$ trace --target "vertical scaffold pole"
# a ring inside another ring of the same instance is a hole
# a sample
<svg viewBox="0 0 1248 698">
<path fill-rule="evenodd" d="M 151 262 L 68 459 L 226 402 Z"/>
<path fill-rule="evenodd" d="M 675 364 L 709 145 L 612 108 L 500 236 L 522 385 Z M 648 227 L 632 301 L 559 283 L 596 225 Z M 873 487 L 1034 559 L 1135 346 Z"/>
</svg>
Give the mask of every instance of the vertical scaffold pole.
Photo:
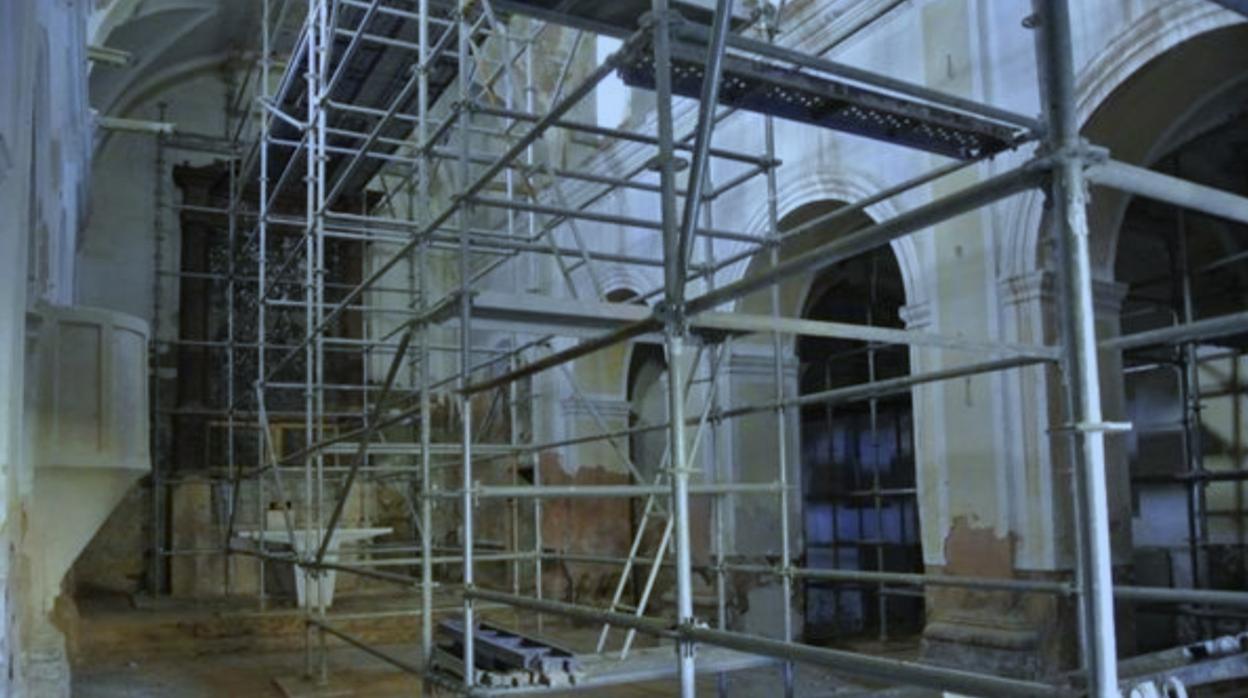
<svg viewBox="0 0 1248 698">
<path fill-rule="evenodd" d="M 793 584 L 789 506 L 787 421 L 784 404 L 786 396 L 783 365 L 783 340 L 779 332 L 772 332 L 773 380 L 775 385 L 776 405 L 777 463 L 778 501 L 780 520 L 781 591 L 783 598 L 782 639 L 786 642 L 793 641 L 792 608 Z M 766 174 L 768 225 L 767 235 L 771 241 L 780 241 L 776 155 L 775 119 L 770 115 L 765 115 L 764 120 L 765 156 L 768 161 Z M 795 668 L 793 663 L 786 661 L 782 668 L 785 698 L 792 698 L 794 692 Z M 769 311 L 774 322 L 780 314 L 780 289 L 778 283 L 769 286 Z M 773 14 L 766 18 L 764 28 L 768 43 L 774 43 L 778 30 L 779 15 Z M 780 250 L 776 243 L 769 246 L 769 262 L 773 267 L 780 263 Z"/>
<path fill-rule="evenodd" d="M 1054 160 L 1049 197 L 1056 245 L 1059 253 L 1064 355 L 1063 367 L 1069 407 L 1069 430 L 1076 442 L 1076 475 L 1082 487 L 1076 487 L 1080 539 L 1080 592 L 1089 694 L 1100 698 L 1118 696 L 1115 630 L 1104 439 L 1105 435 L 1101 404 L 1086 204 L 1083 149 L 1076 113 L 1071 29 L 1068 0 L 1032 0 L 1039 29 L 1038 55 L 1048 130 L 1046 137 L 1047 152 Z"/>
<path fill-rule="evenodd" d="M 470 383 L 471 355 L 471 305 L 469 297 L 470 284 L 469 211 L 467 203 L 462 201 L 458 205 L 457 215 L 459 228 L 459 315 L 460 321 L 459 374 L 462 463 L 463 583 L 465 590 L 472 590 L 474 583 L 474 527 L 473 474 L 471 449 L 472 435 L 472 400 L 466 389 Z M 469 44 L 472 28 L 466 14 L 469 3 L 460 4 L 458 22 L 459 105 L 457 116 L 459 120 L 459 151 L 458 156 L 459 182 L 466 185 L 470 180 L 469 151 L 471 130 L 470 83 L 472 72 L 469 66 Z M 466 594 L 463 601 L 463 679 L 466 687 L 471 688 L 475 682 L 474 640 L 475 628 L 473 600 Z"/>
<path fill-rule="evenodd" d="M 419 339 L 420 479 L 421 605 L 421 648 L 424 677 L 422 694 L 432 693 L 432 686 L 428 679 L 432 672 L 433 638 L 432 508 L 434 503 L 432 494 L 430 446 L 431 442 L 430 357 L 429 325 L 425 322 L 419 329 Z M 426 143 L 428 136 L 429 1 L 420 0 L 418 26 L 418 114 L 417 143 Z M 430 290 L 429 277 L 429 243 L 427 239 L 421 241 L 418 248 L 418 300 L 422 315 L 428 311 Z M 420 153 L 418 165 L 419 203 L 422 223 L 428 220 L 429 192 L 429 162 L 427 153 Z"/>
<path fill-rule="evenodd" d="M 232 153 L 228 165 L 229 198 L 227 213 L 227 257 L 225 303 L 227 315 L 226 330 L 226 366 L 224 378 L 226 382 L 226 467 L 230 484 L 228 517 L 222 548 L 226 553 L 223 559 L 224 590 L 227 597 L 231 594 L 233 586 L 232 568 L 236 559 L 228 553 L 241 499 L 241 480 L 235 458 L 235 429 L 237 410 L 235 388 L 235 349 L 236 343 L 235 308 L 238 195 L 236 188 L 238 161 Z"/>
<path fill-rule="evenodd" d="M 161 439 L 164 423 L 161 399 L 161 316 L 163 312 L 161 275 L 164 264 L 164 216 L 166 208 L 166 153 L 165 136 L 159 133 L 155 140 L 154 172 L 155 180 L 153 230 L 154 235 L 153 246 L 154 251 L 152 285 L 153 299 L 151 334 L 152 397 L 150 417 L 150 452 L 152 456 L 151 488 L 152 526 L 152 547 L 149 574 L 150 591 L 153 597 L 163 595 L 165 584 L 166 536 L 165 514 L 166 510 L 163 447 Z M 167 105 L 162 101 L 158 106 L 158 119 L 163 122 L 167 119 Z"/>
<path fill-rule="evenodd" d="M 1202 408 L 1200 382 L 1198 342 L 1193 341 L 1182 344 L 1181 353 L 1183 366 L 1180 380 L 1183 408 L 1183 423 L 1186 464 L 1184 470 L 1190 475 L 1187 502 L 1189 546 L 1192 588 L 1208 588 L 1206 553 L 1208 541 L 1206 487 L 1208 481 L 1202 477 L 1204 471 L 1201 419 Z M 1196 318 L 1192 290 L 1192 269 L 1189 256 L 1187 214 L 1185 210 L 1179 208 L 1176 212 L 1176 243 L 1178 273 L 1181 298 L 1178 311 L 1182 323 L 1192 323 Z"/>
<path fill-rule="evenodd" d="M 724 455 L 724 442 L 720 427 L 721 394 L 724 389 L 723 373 L 717 369 L 731 355 L 732 339 L 728 337 L 716 345 L 714 354 L 709 361 L 709 412 L 711 416 L 709 450 L 712 460 L 713 481 L 718 485 L 733 481 L 733 474 L 727 471 L 728 460 Z M 727 583 L 725 566 L 727 562 L 727 539 L 725 533 L 727 523 L 725 511 L 734 505 L 735 500 L 729 492 L 713 498 L 713 521 L 712 552 L 714 560 L 716 608 L 715 628 L 727 631 Z M 702 262 L 709 271 L 705 277 L 706 290 L 712 291 L 716 288 L 717 276 L 715 269 L 715 240 L 707 235 L 703 240 L 704 255 Z M 721 672 L 716 675 L 716 693 L 721 698 L 728 696 L 728 673 Z M 703 208 L 704 226 L 709 229 L 714 227 L 714 208 L 708 205 Z M 708 168 L 707 187 L 713 190 L 714 172 Z"/>
<path fill-rule="evenodd" d="M 660 205 L 664 248 L 665 302 L 667 317 L 664 330 L 668 364 L 669 440 L 672 494 L 672 512 L 675 530 L 677 623 L 683 625 L 693 624 L 691 559 L 688 502 L 689 467 L 687 457 L 683 392 L 686 330 L 683 319 L 685 264 L 681 251 L 675 187 L 669 12 L 668 0 L 652 0 L 659 146 L 658 161 L 660 177 Z M 676 644 L 681 698 L 691 698 L 696 694 L 694 643 L 680 639 Z"/>
<path fill-rule="evenodd" d="M 334 21 L 329 0 L 320 0 L 315 85 L 316 106 L 314 176 L 315 190 L 313 232 L 315 258 L 311 261 L 313 272 L 314 328 L 322 328 L 325 315 L 325 278 L 326 272 L 325 239 L 325 220 L 327 201 L 327 125 L 329 67 Z M 315 443 L 323 443 L 325 438 L 325 392 L 324 329 L 317 329 L 313 343 L 315 394 Z M 324 569 L 316 569 L 316 612 L 319 618 L 318 633 L 319 666 L 318 681 L 323 685 L 328 682 L 327 636 L 323 625 L 327 620 L 328 586 Z M 315 549 L 319 550 L 327 533 L 325 526 L 325 455 L 323 449 L 317 448 L 315 462 Z"/>
<path fill-rule="evenodd" d="M 787 421 L 784 405 L 785 395 L 782 336 L 777 332 L 772 332 L 773 363 L 773 378 L 776 396 L 777 480 L 780 486 L 778 497 L 780 519 L 781 567 L 783 571 L 781 578 L 781 590 L 783 597 L 783 640 L 788 642 L 793 640 L 792 615 L 792 571 L 789 516 Z M 778 195 L 776 175 L 774 166 L 769 166 L 767 171 L 768 233 L 771 239 L 777 240 L 780 234 L 778 222 Z M 775 136 L 774 119 L 769 115 L 765 117 L 766 156 L 770 161 L 775 159 Z M 794 664 L 786 661 L 783 667 L 784 693 L 787 698 L 792 698 L 794 687 Z M 780 313 L 779 284 L 772 284 L 769 288 L 770 313 L 774 320 Z M 779 264 L 779 248 L 772 244 L 769 251 L 769 260 L 772 267 Z"/>
<path fill-rule="evenodd" d="M 313 285 L 314 243 L 312 232 L 316 211 L 314 174 L 315 170 L 314 132 L 316 119 L 317 29 L 320 0 L 309 0 L 306 24 L 307 31 L 305 83 L 308 97 L 304 138 L 305 152 L 305 217 L 303 235 L 305 267 L 304 272 L 304 329 L 310 333 L 315 326 Z M 314 342 L 308 341 L 304 347 L 304 434 L 305 446 L 315 442 L 314 429 Z M 305 675 L 312 679 L 312 637 L 317 628 L 312 622 L 312 569 L 303 567 L 297 572 L 303 576 L 305 596 L 304 612 L 305 618 Z M 305 542 L 311 540 L 315 531 L 312 517 L 313 485 L 312 474 L 316 455 L 308 449 L 304 457 L 303 533 Z"/>
<path fill-rule="evenodd" d="M 782 640 L 788 642 L 793 640 L 792 615 L 792 571 L 789 512 L 787 423 L 784 404 L 785 395 L 782 335 L 772 332 L 773 363 L 773 379 L 776 397 L 777 473 L 781 541 L 781 591 L 783 598 Z M 773 240 L 779 240 L 778 185 L 774 162 L 776 157 L 775 123 L 773 116 L 767 115 L 764 119 L 765 155 L 769 162 L 766 175 L 768 218 L 768 235 Z M 782 668 L 785 697 L 792 698 L 794 689 L 794 664 L 787 661 Z M 773 320 L 780 315 L 780 301 L 779 286 L 773 283 L 769 290 L 769 310 Z M 778 18 L 773 16 L 766 27 L 769 42 L 774 41 Z M 779 264 L 779 248 L 774 244 L 769 247 L 769 261 L 772 266 Z"/>
<path fill-rule="evenodd" d="M 532 501 L 534 556 L 534 596 L 541 601 L 543 597 L 542 579 L 544 570 L 543 566 L 542 499 L 535 497 Z M 536 36 L 532 36 L 525 50 L 525 110 L 532 115 L 536 108 L 536 87 L 534 77 L 535 64 L 534 55 Z M 529 429 L 530 439 L 534 440 L 536 431 L 534 422 L 536 411 L 535 380 L 529 379 L 528 399 L 530 406 L 528 417 L 530 422 Z M 539 453 L 531 451 L 527 454 L 532 470 L 532 480 L 534 487 L 541 487 L 541 466 Z M 535 212 L 530 211 L 527 216 L 527 239 L 537 239 L 537 217 Z M 531 168 L 535 163 L 534 149 L 532 143 L 525 148 L 525 164 Z M 543 614 L 537 613 L 536 622 L 538 634 L 543 631 Z M 532 203 L 537 203 L 535 194 L 530 189 L 527 194 Z M 536 284 L 536 273 L 530 280 L 530 284 Z M 518 354 L 514 360 L 518 362 L 522 359 Z"/>
<path fill-rule="evenodd" d="M 266 368 L 266 316 L 267 272 L 266 257 L 267 235 L 268 164 L 269 126 L 272 118 L 263 107 L 269 97 L 271 59 L 270 32 L 271 0 L 262 0 L 262 17 L 259 97 L 256 104 L 256 113 L 260 131 L 258 140 L 260 169 L 258 186 L 256 323 L 257 361 L 256 385 L 257 413 L 264 408 L 264 379 Z M 266 573 L 266 532 L 267 526 L 266 489 L 263 476 L 257 478 L 257 513 L 259 533 L 256 543 L 260 553 L 257 557 L 259 607 L 263 610 L 267 606 Z M 262 437 L 259 441 L 259 463 L 265 462 L 263 451 L 268 440 Z M 279 504 L 285 508 L 285 501 Z"/>
</svg>

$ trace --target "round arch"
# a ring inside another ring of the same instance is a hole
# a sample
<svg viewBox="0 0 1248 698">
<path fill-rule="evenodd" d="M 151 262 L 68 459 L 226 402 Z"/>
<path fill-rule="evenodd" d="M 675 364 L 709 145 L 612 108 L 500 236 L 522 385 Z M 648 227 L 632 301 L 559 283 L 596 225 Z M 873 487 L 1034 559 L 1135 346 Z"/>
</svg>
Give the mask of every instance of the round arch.
<svg viewBox="0 0 1248 698">
<path fill-rule="evenodd" d="M 781 230 L 865 198 L 886 188 L 888 184 L 856 170 L 834 173 L 827 172 L 794 174 L 782 177 L 778 183 L 777 215 Z M 837 236 L 898 215 L 906 210 L 894 198 L 874 204 L 825 230 L 817 230 L 801 236 L 800 244 L 782 246 L 780 255 L 782 259 L 833 239 Z M 924 303 L 929 295 L 918 248 L 913 235 L 889 243 L 900 270 L 908 306 Z M 770 263 L 766 255 L 756 254 L 729 269 L 730 281 L 764 270 Z M 745 229 L 761 238 L 769 234 L 769 209 L 765 201 L 756 206 Z M 795 317 L 801 313 L 801 303 L 793 303 L 792 298 L 805 298 L 816 272 L 803 275 L 787 306 L 782 305 L 781 314 Z M 753 298 L 767 293 L 762 291 L 737 301 L 732 309 L 742 312 L 769 312 L 769 307 L 758 308 Z"/>
<path fill-rule="evenodd" d="M 1145 167 L 1164 152 L 1163 142 L 1174 137 L 1195 107 L 1225 87 L 1227 82 L 1243 72 L 1242 47 L 1248 40 L 1248 23 L 1233 13 L 1202 0 L 1181 0 L 1160 5 L 1139 17 L 1085 64 L 1077 77 L 1077 109 L 1082 132 L 1095 145 L 1107 147 L 1116 159 Z M 1000 266 L 1002 279 L 1020 277 L 1044 267 L 1044 192 L 1032 191 L 1004 202 L 997 214 L 1007 232 Z M 1116 192 L 1100 191 L 1093 197 L 1088 217 L 1092 232 L 1093 273 L 1104 280 L 1112 277 L 1116 230 L 1129 198 Z M 1163 95 L 1147 91 L 1144 78 L 1150 75 L 1173 86 Z M 1133 125 L 1129 130 L 1119 126 L 1128 121 Z"/>
<path fill-rule="evenodd" d="M 813 404 L 797 410 L 802 554 L 807 567 L 919 573 L 922 569 L 916 478 L 912 398 L 907 394 L 888 399 L 831 406 Z M 783 315 L 813 320 L 903 328 L 907 292 L 896 248 L 879 247 L 821 270 L 779 284 Z M 807 641 L 823 641 L 877 631 L 884 627 L 920 630 L 911 622 L 923 616 L 922 603 L 914 599 L 886 598 L 869 589 L 855 589 L 807 581 L 801 585 L 804 633 Z M 905 346 L 869 347 L 860 342 L 822 337 L 793 337 L 789 345 L 796 360 L 795 388 L 803 395 L 905 375 L 910 371 L 910 350 Z M 855 213 L 828 227 L 816 227 L 790 239 L 780 249 L 781 259 L 797 255 L 874 223 L 866 213 Z M 779 223 L 780 230 L 790 230 L 844 206 L 840 201 L 820 200 L 791 210 Z M 756 314 L 770 309 L 770 294 L 766 292 L 742 299 L 742 309 Z M 887 498 L 863 498 L 864 491 L 892 491 Z M 765 267 L 767 258 L 754 261 Z"/>
</svg>

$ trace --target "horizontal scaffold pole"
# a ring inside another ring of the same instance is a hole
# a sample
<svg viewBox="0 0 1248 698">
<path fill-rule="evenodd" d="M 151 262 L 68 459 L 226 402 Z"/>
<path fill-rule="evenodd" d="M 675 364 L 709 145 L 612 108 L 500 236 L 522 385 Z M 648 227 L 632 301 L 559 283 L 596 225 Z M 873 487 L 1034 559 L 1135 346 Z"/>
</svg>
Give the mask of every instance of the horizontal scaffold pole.
<svg viewBox="0 0 1248 698">
<path fill-rule="evenodd" d="M 763 638 L 736 632 L 713 630 L 687 625 L 671 627 L 671 621 L 642 617 L 573 604 L 542 600 L 473 587 L 464 589 L 465 596 L 478 600 L 491 601 L 537 612 L 633 629 L 656 637 L 685 640 L 718 646 L 758 655 L 790 660 L 826 668 L 849 675 L 892 684 L 913 685 L 979 695 L 1004 696 L 1063 696 L 1069 693 L 1055 685 L 1006 678 L 894 659 Z"/>
<path fill-rule="evenodd" d="M 1114 160 L 1092 164 L 1086 171 L 1086 177 L 1093 183 L 1233 221 L 1248 225 L 1248 198 L 1177 177 Z"/>
</svg>

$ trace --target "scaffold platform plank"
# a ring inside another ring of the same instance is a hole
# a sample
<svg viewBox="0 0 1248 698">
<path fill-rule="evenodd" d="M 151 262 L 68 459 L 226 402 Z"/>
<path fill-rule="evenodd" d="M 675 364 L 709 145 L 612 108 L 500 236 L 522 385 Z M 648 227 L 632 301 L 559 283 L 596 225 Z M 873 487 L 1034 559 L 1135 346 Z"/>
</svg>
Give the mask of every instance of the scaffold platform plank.
<svg viewBox="0 0 1248 698">
<path fill-rule="evenodd" d="M 364 138 L 348 134 L 370 134 L 383 115 L 393 106 L 395 115 L 379 131 L 377 140 L 369 147 L 368 152 L 381 155 L 392 154 L 399 146 L 391 141 L 403 140 L 410 134 L 419 96 L 416 89 L 405 89 L 416 69 L 419 22 L 414 16 L 377 12 L 365 23 L 366 9 L 344 5 L 331 43 L 328 75 L 341 73 L 329 94 L 330 102 L 348 107 L 333 108 L 326 104 L 327 147 L 326 178 L 331 183 L 343 175 L 353 157 L 350 153 L 363 145 Z M 306 34 L 283 78 L 275 103 L 281 111 L 296 119 L 305 119 L 308 111 L 306 40 Z M 275 118 L 269 138 L 286 143 L 269 147 L 270 177 L 275 179 L 290 162 L 294 149 L 287 144 L 301 141 L 303 134 L 297 125 Z M 458 66 L 452 52 L 442 51 L 428 71 L 429 103 L 433 104 L 457 78 Z M 342 191 L 355 193 L 361 191 L 386 162 L 377 157 L 362 157 L 348 174 Z M 364 34 L 348 57 L 348 48 L 357 32 Z M 304 163 L 296 161 L 294 174 L 302 177 Z"/>
<path fill-rule="evenodd" d="M 547 693 L 554 689 L 585 691 L 596 688 L 670 679 L 677 675 L 677 664 L 673 661 L 674 651 L 670 644 L 665 643 L 654 647 L 635 648 L 626 659 L 621 660 L 618 652 L 599 654 L 588 653 L 574 655 L 579 667 L 574 685 L 554 686 L 533 682 L 526 685 L 483 685 L 476 688 L 475 694 L 505 696 Z M 704 675 L 753 670 L 775 665 L 777 661 L 771 658 L 708 645 L 698 647 L 697 672 Z M 435 661 L 450 684 L 459 683 L 461 674 L 456 674 L 458 658 L 444 650 L 436 653 Z"/>
<path fill-rule="evenodd" d="M 723 105 L 804 123 L 964 160 L 988 156 L 1012 148 L 1023 140 L 1025 131 L 978 117 L 786 66 L 731 54 L 724 56 L 719 101 Z M 706 47 L 675 34 L 672 43 L 672 93 L 695 99 L 700 96 L 705 70 Z M 652 38 L 628 44 L 619 72 L 624 82 L 633 88 L 655 89 L 654 52 Z"/>
</svg>

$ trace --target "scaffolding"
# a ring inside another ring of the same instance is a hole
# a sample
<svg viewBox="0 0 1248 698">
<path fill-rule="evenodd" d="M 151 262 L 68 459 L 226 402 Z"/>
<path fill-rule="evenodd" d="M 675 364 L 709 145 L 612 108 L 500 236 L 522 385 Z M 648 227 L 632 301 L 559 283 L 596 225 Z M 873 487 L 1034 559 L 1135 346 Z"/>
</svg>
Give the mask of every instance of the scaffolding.
<svg viewBox="0 0 1248 698">
<path fill-rule="evenodd" d="M 1100 341 L 1094 331 L 1085 190 L 1090 183 L 1248 224 L 1248 199 L 1113 160 L 1080 137 L 1075 113 L 1070 21 L 1065 0 L 1034 2 L 1044 117 L 1037 120 L 778 45 L 776 15 L 762 10 L 748 17 L 723 0 L 712 11 L 669 0 L 561 3 L 557 10 L 537 1 L 263 0 L 258 60 L 236 90 L 225 209 L 204 210 L 228 221 L 228 332 L 223 342 L 199 341 L 225 351 L 228 516 L 219 552 L 258 559 L 262 600 L 265 564 L 295 565 L 307 577 L 307 672 L 326 676 L 326 637 L 337 637 L 439 687 L 482 695 L 472 631 L 463 633 L 457 680 L 436 659 L 434 590 L 454 592 L 463 628 L 476 628 L 482 608 L 496 606 L 603 624 L 596 649 L 605 654 L 611 628 L 628 632 L 618 658 L 625 663 L 636 632 L 674 642 L 681 695 L 693 696 L 697 672 L 719 670 L 694 655 L 698 644 L 730 649 L 780 664 L 787 696 L 794 692 L 794 663 L 805 663 L 868 680 L 984 695 L 1118 695 L 1114 599 L 1246 608 L 1248 593 L 1113 585 L 1105 470 L 1105 435 L 1130 427 L 1102 418 L 1097 351 L 1192 342 L 1246 331 L 1243 312 Z M 792 557 L 790 455 L 786 453 L 795 407 L 871 401 L 950 379 L 1040 365 L 1061 370 L 1072 464 L 1078 556 L 1070 582 L 797 567 Z M 1053 347 L 991 342 L 926 332 L 781 317 L 780 285 L 1010 196 L 1037 188 L 1047 194 L 1058 255 L 1061 343 Z M 804 645 L 793 635 L 791 603 L 804 580 L 912 587 L 951 587 L 1072 597 L 1078 604 L 1081 671 L 1049 684 Z M 775 118 L 862 135 L 944 156 L 952 162 L 785 231 L 779 227 Z M 978 357 L 963 365 L 800 395 L 787 392 L 782 340 L 799 336 L 840 338 L 877 345 L 946 348 Z M 643 338 L 663 343 L 667 369 L 667 419 L 659 424 L 613 429 L 594 407 L 569 366 L 593 353 Z M 337 626 L 328 608 L 328 572 L 362 575 L 419 595 L 421 658 L 413 661 L 374 647 Z M 623 498 L 642 502 L 642 517 L 625 558 L 552 551 L 542 541 L 544 501 L 569 498 Z M 386 549 L 406 556 L 342 561 L 335 548 L 353 486 L 365 480 L 394 483 L 407 499 L 419 545 Z M 798 255 L 781 259 L 780 243 L 982 162 L 995 154 L 1033 142 L 1037 154 L 1025 163 Z M 769 414 L 775 418 L 776 469 L 769 481 L 734 482 L 716 460 L 726 420 Z M 724 510 L 743 497 L 771 498 L 780 514 L 778 565 L 731 563 Z M 785 616 L 778 638 L 729 630 L 726 577 L 733 573 L 779 579 Z M 539 456 L 555 448 L 604 444 L 632 475 L 627 485 L 543 485 Z M 617 70 L 627 84 L 655 91 L 655 129 L 604 127 L 576 115 L 603 80 Z M 654 155 L 621 175 L 560 165 L 539 146 L 554 132 L 642 145 Z M 758 404 L 731 404 L 721 368 L 733 342 L 752 335 L 770 340 L 775 398 Z M 589 561 L 621 569 L 610 606 L 598 608 L 543 599 L 544 564 Z M 539 441 L 535 424 L 538 374 L 560 376 L 599 431 Z M 690 499 L 710 498 L 716 616 L 710 628 L 694 614 Z M 767 193 L 767 235 L 717 227 L 709 203 L 761 177 Z M 599 268 L 606 263 L 662 273 L 662 283 L 638 296 L 652 305 L 611 302 Z M 764 127 L 763 152 L 735 152 L 711 145 L 716 125 L 738 111 L 752 112 Z M 627 254 L 588 244 L 579 226 L 604 223 L 653 241 L 658 255 Z M 657 478 L 644 479 L 620 440 L 661 432 L 668 442 Z M 547 95 L 535 85 L 544 33 L 574 29 Z M 656 200 L 651 215 L 610 213 L 594 206 L 616 191 L 643 192 Z M 483 502 L 506 503 L 506 541 L 482 541 L 476 531 Z M 675 573 L 674 618 L 646 615 L 660 568 Z M 595 34 L 623 39 L 618 51 L 578 76 L 584 39 Z M 258 432 L 264 456 L 255 464 L 236 456 L 240 428 Z M 673 97 L 696 99 L 695 127 L 678 138 Z M 435 507 L 460 526 L 454 547 L 435 544 Z M 768 315 L 718 309 L 754 293 L 767 293 Z M 256 335 L 244 338 L 235 330 L 240 296 L 250 298 Z M 646 583 L 635 608 L 620 602 L 631 573 L 645 568 Z M 345 274 L 327 259 L 344 248 L 358 249 L 359 274 Z M 763 271 L 723 284 L 729 269 L 749 259 L 766 259 Z M 559 274 L 543 295 L 531 287 L 535 271 L 552 266 Z M 236 365 L 255 364 L 253 390 L 235 389 Z M 700 448 L 711 454 L 711 478 L 692 483 Z M 266 504 L 272 496 L 300 507 L 280 507 L 277 541 Z M 663 522 L 656 551 L 644 552 L 650 521 Z M 240 517 L 257 525 L 251 545 L 239 541 Z M 172 553 L 157 523 L 155 562 Z M 242 511 L 245 488 L 254 487 L 254 511 Z M 278 437 L 281 428 L 297 432 L 294 448 Z M 478 574 L 499 564 L 508 571 L 485 579 Z M 501 348 L 484 343 L 486 336 L 510 338 Z M 572 201 L 564 185 L 583 187 Z M 418 566 L 419 575 L 387 570 Z M 156 521 L 166 517 L 156 495 Z"/>
</svg>

